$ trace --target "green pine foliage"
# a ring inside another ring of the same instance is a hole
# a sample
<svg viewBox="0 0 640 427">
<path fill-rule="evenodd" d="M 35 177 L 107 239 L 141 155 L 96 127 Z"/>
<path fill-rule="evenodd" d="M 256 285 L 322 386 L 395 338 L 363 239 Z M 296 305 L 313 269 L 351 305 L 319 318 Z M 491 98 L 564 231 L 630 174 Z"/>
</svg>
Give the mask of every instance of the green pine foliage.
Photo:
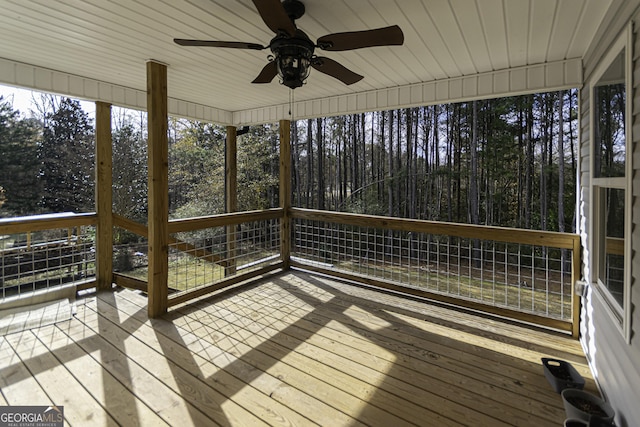
<svg viewBox="0 0 640 427">
<path fill-rule="evenodd" d="M 94 188 L 95 174 L 94 169 L 95 147 L 94 129 L 93 124 L 87 113 L 83 111 L 78 101 L 68 98 L 64 98 L 55 111 L 46 114 L 42 141 L 39 147 L 38 156 L 41 163 L 40 177 L 43 187 L 41 205 L 44 212 L 89 212 L 94 211 Z"/>
<path fill-rule="evenodd" d="M 574 231 L 578 142 L 577 91 L 573 90 L 451 104 L 416 107 L 399 110 L 364 113 L 297 122 L 292 128 L 293 178 L 292 200 L 295 206 L 398 217 L 551 230 Z M 560 158 L 565 166 L 559 169 Z"/>
<path fill-rule="evenodd" d="M 400 217 L 527 228 L 572 231 L 576 213 L 575 205 L 578 146 L 577 95 L 575 90 L 443 105 L 427 106 L 292 122 L 292 198 L 294 206 Z M 25 118 L 0 99 L 0 188 L 0 217 L 49 212 L 85 212 L 94 210 L 94 161 L 95 139 L 92 121 L 77 100 L 63 99 L 49 103 L 39 118 Z M 171 218 L 182 218 L 225 213 L 225 128 L 218 125 L 172 118 L 169 129 L 169 197 Z M 143 224 L 147 215 L 147 142 L 145 113 L 113 109 L 113 211 Z M 279 140 L 277 123 L 250 127 L 246 134 L 238 137 L 238 210 L 264 209 L 278 206 Z M 615 174 L 619 152 L 616 139 L 596 153 L 604 174 Z M 598 126 L 608 127 L 621 112 L 617 92 L 602 94 L 604 116 Z"/>
<path fill-rule="evenodd" d="M 174 120 L 172 124 L 173 131 L 169 149 L 169 188 L 170 214 L 172 218 L 187 218 L 217 214 L 225 212 L 225 175 L 224 171 L 225 163 L 225 128 L 220 126 L 202 122 L 183 120 Z"/>
<path fill-rule="evenodd" d="M 239 137 L 237 142 L 238 184 L 238 207 L 239 211 L 274 208 L 278 206 L 279 187 L 279 129 L 277 125 L 266 124 L 268 125 L 250 127 L 248 133 Z"/>
<path fill-rule="evenodd" d="M 41 183 L 38 178 L 39 172 L 38 146 L 39 136 L 39 126 L 35 120 L 22 118 L 19 111 L 12 109 L 11 105 L 0 96 L 0 186 L 3 190 L 0 199 L 0 216 L 20 216 L 37 213 L 39 209 Z"/>
<path fill-rule="evenodd" d="M 131 115 L 125 115 L 122 119 L 113 123 L 112 138 L 112 176 L 113 212 L 140 223 L 146 223 L 147 217 L 147 142 L 144 132 Z"/>
</svg>

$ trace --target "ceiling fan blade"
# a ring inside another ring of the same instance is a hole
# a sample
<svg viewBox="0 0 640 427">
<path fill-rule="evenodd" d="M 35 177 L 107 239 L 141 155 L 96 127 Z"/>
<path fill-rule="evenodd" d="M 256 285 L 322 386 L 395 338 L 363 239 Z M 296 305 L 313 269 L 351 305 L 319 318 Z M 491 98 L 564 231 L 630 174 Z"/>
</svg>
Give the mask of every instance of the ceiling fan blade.
<svg viewBox="0 0 640 427">
<path fill-rule="evenodd" d="M 334 60 L 324 57 L 317 57 L 311 64 L 313 68 L 319 71 L 337 79 L 348 85 L 355 83 L 363 79 L 363 76 L 356 73 L 348 69 Z"/>
<path fill-rule="evenodd" d="M 275 33 L 277 34 L 283 31 L 291 37 L 295 35 L 297 29 L 292 21 L 287 14 L 280 0 L 253 0 L 253 2 L 266 25 Z"/>
<path fill-rule="evenodd" d="M 243 42 L 217 41 L 201 40 L 179 39 L 174 39 L 175 43 L 182 46 L 194 46 L 215 47 L 245 49 L 262 50 L 267 48 L 259 44 Z"/>
<path fill-rule="evenodd" d="M 317 44 L 321 49 L 329 51 L 342 51 L 363 48 L 378 46 L 402 45 L 404 41 L 404 34 L 398 25 L 386 27 L 377 29 L 360 31 L 329 34 L 318 39 Z"/>
<path fill-rule="evenodd" d="M 270 83 L 277 74 L 277 67 L 275 61 L 271 61 L 262 69 L 260 73 L 251 83 Z"/>
</svg>

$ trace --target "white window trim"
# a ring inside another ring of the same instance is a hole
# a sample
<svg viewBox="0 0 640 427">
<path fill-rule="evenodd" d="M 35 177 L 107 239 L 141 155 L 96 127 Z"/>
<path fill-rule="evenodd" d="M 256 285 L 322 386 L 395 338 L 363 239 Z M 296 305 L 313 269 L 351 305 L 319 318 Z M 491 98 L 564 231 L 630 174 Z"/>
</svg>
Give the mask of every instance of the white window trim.
<svg viewBox="0 0 640 427">
<path fill-rule="evenodd" d="M 632 308 L 631 303 L 631 259 L 632 201 L 632 161 L 633 157 L 632 144 L 633 99 L 632 95 L 633 73 L 633 25 L 630 23 L 609 50 L 595 70 L 589 87 L 590 111 L 590 169 L 591 179 L 590 188 L 591 212 L 590 231 L 589 258 L 591 276 L 590 281 L 593 287 L 605 304 L 606 310 L 612 321 L 617 326 L 627 343 L 631 341 Z M 625 177 L 619 178 L 594 178 L 595 168 L 594 150 L 595 146 L 594 124 L 595 120 L 594 89 L 602 76 L 624 48 L 625 54 L 625 88 L 626 94 L 625 117 Z M 597 189 L 602 187 L 621 188 L 625 190 L 625 219 L 624 272 L 624 302 L 621 308 L 607 289 L 599 280 L 599 253 L 600 237 L 595 234 L 600 217 Z"/>
</svg>

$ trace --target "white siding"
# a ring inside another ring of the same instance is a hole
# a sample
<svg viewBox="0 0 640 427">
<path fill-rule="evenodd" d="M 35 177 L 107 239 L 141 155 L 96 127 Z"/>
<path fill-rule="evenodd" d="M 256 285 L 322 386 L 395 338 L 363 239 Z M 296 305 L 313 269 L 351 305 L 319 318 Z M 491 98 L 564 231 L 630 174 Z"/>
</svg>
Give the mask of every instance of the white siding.
<svg viewBox="0 0 640 427">
<path fill-rule="evenodd" d="M 264 23 L 251 0 L 116 0 L 53 1 L 49 0 L 0 0 L 0 57 L 15 62 L 146 92 L 145 62 L 151 59 L 168 65 L 168 97 L 224 111 L 247 111 L 244 117 L 260 116 L 276 120 L 285 116 L 277 114 L 289 100 L 289 90 L 275 80 L 270 84 L 250 84 L 268 62 L 269 49 L 264 51 L 179 46 L 172 42 L 174 37 L 210 40 L 232 40 L 268 44 L 275 35 Z M 347 107 L 338 113 L 355 113 L 371 102 L 367 94 L 410 87 L 408 93 L 397 93 L 399 100 L 388 98 L 389 108 L 420 103 L 420 97 L 433 98 L 420 93 L 420 84 L 432 91 L 431 82 L 452 81 L 446 92 L 456 96 L 474 96 L 476 86 L 465 78 L 508 69 L 557 63 L 574 58 L 582 58 L 610 4 L 617 0 L 360 0 L 306 1 L 306 13 L 296 23 L 313 41 L 329 33 L 372 29 L 397 24 L 402 28 L 405 38 L 404 46 L 378 47 L 341 52 L 316 50 L 316 54 L 328 57 L 364 76 L 363 80 L 349 86 L 316 70 L 312 71 L 307 84 L 295 91 L 296 101 L 309 101 L 349 96 Z M 511 84 L 540 86 L 546 77 L 538 67 L 531 75 L 514 74 Z M 19 75 L 25 85 L 64 86 L 64 82 L 51 81 L 46 73 L 42 76 L 31 75 L 28 69 Z M 478 83 L 478 89 L 486 88 L 488 81 Z M 548 90 L 558 90 L 558 84 L 554 83 Z M 249 123 L 244 118 L 233 123 Z M 435 96 L 444 97 L 438 89 Z"/>
<path fill-rule="evenodd" d="M 580 58 L 542 64 L 429 82 L 326 98 L 314 100 L 295 102 L 292 111 L 294 119 L 303 119 L 409 107 L 457 102 L 506 96 L 511 96 L 544 91 L 554 91 L 582 86 L 582 62 Z M 275 122 L 282 119 L 292 119 L 288 103 L 274 106 L 234 112 L 233 123 L 237 126 L 265 122 Z"/>
<path fill-rule="evenodd" d="M 0 83 L 39 91 L 52 93 L 90 101 L 101 101 L 122 107 L 140 110 L 146 110 L 147 95 L 145 91 L 48 69 L 12 61 L 0 58 Z M 203 105 L 185 101 L 169 97 L 169 114 L 176 116 L 228 125 L 231 124 L 232 116 L 230 112 Z M 144 69 L 144 63 L 140 66 Z"/>
<path fill-rule="evenodd" d="M 640 311 L 632 308 L 640 305 L 640 292 L 636 283 L 640 272 L 640 178 L 640 108 L 640 38 L 634 33 L 633 99 L 628 100 L 633 103 L 633 177 L 632 192 L 633 196 L 632 233 L 632 282 L 631 286 L 632 316 L 632 337 L 629 345 L 608 312 L 600 296 L 591 288 L 583 302 L 581 332 L 581 340 L 596 379 L 607 400 L 611 403 L 617 413 L 617 426 L 637 426 L 640 418 L 640 339 L 637 335 L 640 327 Z M 599 30 L 596 37 L 598 41 L 591 46 L 584 60 L 585 74 L 585 88 L 581 94 L 581 144 L 580 157 L 581 201 L 580 205 L 582 241 L 584 246 L 583 260 L 585 278 L 591 273 L 588 233 L 591 219 L 590 214 L 589 186 L 590 172 L 590 138 L 589 133 L 590 121 L 589 90 L 590 77 L 609 47 L 626 27 L 631 16 L 636 20 L 640 17 L 637 10 L 640 5 L 640 0 L 616 1 L 618 9 L 610 14 L 604 24 Z"/>
</svg>

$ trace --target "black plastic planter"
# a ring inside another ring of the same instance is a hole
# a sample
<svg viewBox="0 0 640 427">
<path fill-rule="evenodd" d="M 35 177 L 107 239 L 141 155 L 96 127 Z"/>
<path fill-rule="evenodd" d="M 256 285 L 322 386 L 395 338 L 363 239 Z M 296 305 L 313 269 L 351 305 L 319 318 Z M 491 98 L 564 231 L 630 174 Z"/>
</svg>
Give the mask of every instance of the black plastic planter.
<svg viewBox="0 0 640 427">
<path fill-rule="evenodd" d="M 567 419 L 581 420 L 587 422 L 591 422 L 595 425 L 610 425 L 613 421 L 615 413 L 611 405 L 600 398 L 592 394 L 582 390 L 576 389 L 566 389 L 561 392 Z"/>
<path fill-rule="evenodd" d="M 614 424 L 597 418 L 591 418 L 588 422 L 583 420 L 569 419 L 565 420 L 564 427 L 614 427 Z"/>
<path fill-rule="evenodd" d="M 585 421 L 573 419 L 566 419 L 564 423 L 564 427 L 588 427 L 588 423 Z"/>
<path fill-rule="evenodd" d="M 557 393 L 561 393 L 565 389 L 571 388 L 574 389 L 583 389 L 585 384 L 585 380 L 569 362 L 548 358 L 542 358 L 545 376 L 551 385 Z"/>
</svg>

